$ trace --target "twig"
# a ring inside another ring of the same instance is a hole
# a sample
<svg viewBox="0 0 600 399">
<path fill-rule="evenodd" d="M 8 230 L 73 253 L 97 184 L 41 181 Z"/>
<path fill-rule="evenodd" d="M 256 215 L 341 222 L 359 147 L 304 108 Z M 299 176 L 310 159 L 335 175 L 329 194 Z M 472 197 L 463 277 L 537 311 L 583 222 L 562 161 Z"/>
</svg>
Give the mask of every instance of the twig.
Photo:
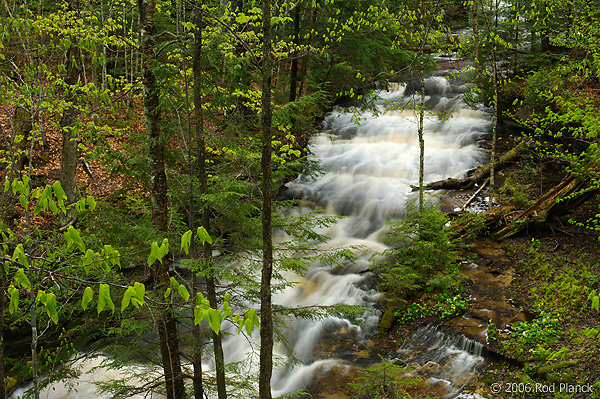
<svg viewBox="0 0 600 399">
<path fill-rule="evenodd" d="M 466 207 L 470 204 L 485 187 L 489 181 L 491 179 L 488 177 L 481 186 L 466 202 L 460 210 L 460 212 L 461 212 L 465 211 Z"/>
</svg>

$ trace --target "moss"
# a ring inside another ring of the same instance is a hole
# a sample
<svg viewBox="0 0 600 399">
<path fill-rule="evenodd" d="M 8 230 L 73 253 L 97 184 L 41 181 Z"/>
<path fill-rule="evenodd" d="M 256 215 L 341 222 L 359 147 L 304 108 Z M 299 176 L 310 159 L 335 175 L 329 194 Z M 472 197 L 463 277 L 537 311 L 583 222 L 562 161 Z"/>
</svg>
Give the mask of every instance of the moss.
<svg viewBox="0 0 600 399">
<path fill-rule="evenodd" d="M 538 373 L 540 374 L 544 374 L 558 370 L 564 368 L 570 367 L 577 364 L 577 361 L 569 360 L 571 361 L 565 361 L 545 366 L 538 368 Z"/>
<path fill-rule="evenodd" d="M 380 320 L 379 327 L 380 331 L 382 332 L 386 332 L 390 330 L 393 326 L 395 321 L 395 317 L 394 313 L 398 310 L 397 306 L 392 305 L 388 305 L 387 309 L 386 310 L 383 314 Z"/>
</svg>

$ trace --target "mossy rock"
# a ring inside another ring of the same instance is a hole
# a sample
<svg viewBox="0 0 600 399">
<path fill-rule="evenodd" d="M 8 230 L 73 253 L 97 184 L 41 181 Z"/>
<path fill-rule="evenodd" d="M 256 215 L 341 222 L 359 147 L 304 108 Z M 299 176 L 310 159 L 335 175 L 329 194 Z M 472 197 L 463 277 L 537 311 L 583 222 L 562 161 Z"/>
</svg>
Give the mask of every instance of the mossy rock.
<svg viewBox="0 0 600 399">
<path fill-rule="evenodd" d="M 395 313 L 398 309 L 398 306 L 389 305 L 381 317 L 379 325 L 379 330 L 382 332 L 387 332 L 392 328 L 395 323 L 396 318 Z"/>
</svg>

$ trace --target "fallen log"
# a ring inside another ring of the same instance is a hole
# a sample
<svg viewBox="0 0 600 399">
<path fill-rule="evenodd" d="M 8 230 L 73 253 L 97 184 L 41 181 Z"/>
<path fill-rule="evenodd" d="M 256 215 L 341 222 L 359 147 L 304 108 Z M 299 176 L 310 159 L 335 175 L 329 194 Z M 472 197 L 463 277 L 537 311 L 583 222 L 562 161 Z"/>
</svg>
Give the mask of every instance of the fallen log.
<svg viewBox="0 0 600 399">
<path fill-rule="evenodd" d="M 505 218 L 505 225 L 495 233 L 496 239 L 505 239 L 519 232 L 532 223 L 544 222 L 550 213 L 557 213 L 576 206 L 586 200 L 590 195 L 594 194 L 597 190 L 588 179 L 583 179 L 576 176 L 570 176 L 554 187 L 543 195 L 525 210 L 517 213 Z"/>
<path fill-rule="evenodd" d="M 490 175 L 491 165 L 492 164 L 488 163 L 477 168 L 473 174 L 460 179 L 451 178 L 430 183 L 425 186 L 425 189 L 431 190 L 448 189 L 469 189 Z M 495 166 L 496 171 L 500 170 L 517 157 L 529 147 L 529 143 L 523 141 L 504 154 L 496 161 Z M 419 190 L 417 186 L 412 186 L 413 191 Z"/>
<path fill-rule="evenodd" d="M 530 205 L 526 210 L 516 210 L 513 205 L 501 206 L 481 214 L 473 215 L 453 224 L 452 232 L 455 237 L 461 239 L 486 233 L 492 235 L 495 239 L 500 240 L 507 238 L 516 234 L 532 224 L 545 222 L 549 215 L 559 214 L 580 204 L 599 191 L 590 180 L 571 175 L 555 186 Z"/>
</svg>

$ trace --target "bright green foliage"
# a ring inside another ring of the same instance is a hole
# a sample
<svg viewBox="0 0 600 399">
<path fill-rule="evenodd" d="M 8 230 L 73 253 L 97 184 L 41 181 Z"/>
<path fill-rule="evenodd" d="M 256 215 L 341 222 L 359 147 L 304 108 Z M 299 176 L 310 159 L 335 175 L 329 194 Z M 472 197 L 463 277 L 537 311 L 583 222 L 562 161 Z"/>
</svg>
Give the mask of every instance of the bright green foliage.
<svg viewBox="0 0 600 399">
<path fill-rule="evenodd" d="M 381 357 L 381 362 L 375 365 L 360 371 L 361 376 L 357 378 L 355 382 L 348 384 L 352 387 L 358 390 L 359 397 L 366 397 L 372 399 L 386 399 L 390 398 L 399 399 L 412 397 L 410 393 L 412 389 L 419 383 L 418 379 L 407 375 L 411 370 L 410 368 L 400 364 L 396 364 L 390 360 Z"/>
<path fill-rule="evenodd" d="M 92 301 L 93 297 L 93 289 L 92 291 L 91 287 L 86 287 L 83 294 L 81 306 L 82 306 L 83 310 L 86 310 L 90 302 Z"/>
<path fill-rule="evenodd" d="M 514 337 L 523 343 L 531 345 L 542 345 L 555 340 L 561 335 L 562 327 L 560 319 L 546 312 L 542 312 L 539 317 L 529 322 L 522 322 L 516 323 L 513 327 L 514 333 L 513 331 Z"/>
<path fill-rule="evenodd" d="M 58 322 L 57 303 L 57 299 L 55 294 L 51 293 L 47 293 L 43 290 L 39 290 L 36 299 L 36 303 L 40 303 L 44 305 L 46 309 L 48 316 L 56 325 Z"/>
<path fill-rule="evenodd" d="M 455 295 L 459 288 L 458 260 L 457 253 L 458 245 L 451 237 L 446 225 L 448 218 L 437 207 L 430 207 L 421 212 L 413 212 L 406 220 L 390 222 L 390 231 L 387 238 L 388 242 L 393 248 L 388 251 L 391 259 L 377 267 L 381 270 L 384 281 L 383 285 L 391 301 L 406 299 L 422 288 Z"/>
<path fill-rule="evenodd" d="M 468 308 L 468 301 L 459 294 L 452 296 L 442 293 L 439 294 L 433 299 L 424 303 L 411 303 L 405 310 L 395 312 L 395 316 L 401 324 L 406 324 L 418 319 L 432 317 L 438 317 L 441 319 L 447 319 L 464 313 Z"/>
<path fill-rule="evenodd" d="M 124 294 L 121 305 L 121 312 L 124 312 L 131 302 L 132 302 L 136 309 L 145 304 L 145 285 L 135 281 L 134 286 L 128 286 Z"/>
<path fill-rule="evenodd" d="M 168 254 L 169 250 L 169 245 L 168 240 L 169 239 L 165 238 L 159 247 L 158 242 L 152 242 L 149 256 L 147 262 L 148 266 L 151 266 L 158 260 L 162 265 L 164 256 Z"/>
<path fill-rule="evenodd" d="M 110 286 L 107 284 L 100 284 L 99 287 L 98 299 L 97 310 L 99 315 L 104 309 L 107 305 L 114 313 L 115 306 L 110 295 Z"/>
</svg>

